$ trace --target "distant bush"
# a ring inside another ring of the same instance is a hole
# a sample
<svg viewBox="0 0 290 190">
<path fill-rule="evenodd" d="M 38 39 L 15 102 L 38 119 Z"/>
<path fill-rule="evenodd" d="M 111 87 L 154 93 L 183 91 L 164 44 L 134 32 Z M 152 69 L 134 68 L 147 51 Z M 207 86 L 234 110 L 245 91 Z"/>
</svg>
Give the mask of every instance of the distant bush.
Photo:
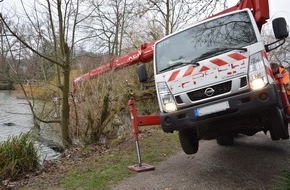
<svg viewBox="0 0 290 190">
<path fill-rule="evenodd" d="M 0 143 L 0 180 L 9 179 L 7 178 L 13 179 L 17 178 L 19 175 L 33 170 L 34 169 L 38 166 L 38 157 L 36 148 L 34 147 L 34 143 L 29 139 L 29 135 L 30 134 L 26 133 L 18 136 L 13 136 L 8 138 L 8 140 Z"/>
</svg>

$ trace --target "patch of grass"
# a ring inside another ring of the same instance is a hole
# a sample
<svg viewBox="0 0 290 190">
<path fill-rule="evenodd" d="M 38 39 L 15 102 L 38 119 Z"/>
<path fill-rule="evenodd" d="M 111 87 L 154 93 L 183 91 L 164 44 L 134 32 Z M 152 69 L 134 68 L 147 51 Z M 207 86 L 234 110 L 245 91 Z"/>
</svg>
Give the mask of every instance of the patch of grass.
<svg viewBox="0 0 290 190">
<path fill-rule="evenodd" d="M 34 169 L 38 166 L 38 158 L 37 151 L 34 146 L 34 143 L 29 139 L 29 135 L 30 134 L 27 133 L 23 134 L 19 135 L 21 136 L 12 136 L 7 139 L 7 141 L 2 142 L 0 145 L 0 180 L 3 180 L 8 178 L 13 179 L 15 179 L 19 175 L 30 171 Z"/>
<path fill-rule="evenodd" d="M 70 169 L 65 178 L 61 180 L 61 184 L 64 189 L 74 189 L 91 190 L 89 189 L 100 190 L 109 189 L 111 185 L 118 183 L 126 178 L 135 174 L 135 172 L 129 170 L 126 166 L 138 164 L 137 159 L 134 141 L 130 138 L 130 143 L 126 142 L 126 146 L 123 148 L 115 148 L 111 150 L 107 153 L 103 155 L 96 157 L 94 161 L 90 163 L 88 162 L 83 164 L 76 168 Z M 167 134 L 159 129 L 153 129 L 155 130 L 144 131 L 145 135 L 139 139 L 142 161 L 153 165 L 165 159 L 169 155 L 174 153 L 179 147 L 179 143 L 176 134 Z"/>
<path fill-rule="evenodd" d="M 290 188 L 290 168 L 287 169 L 283 171 L 282 171 L 281 175 L 280 175 L 275 178 L 275 183 L 276 181 L 274 188 L 273 186 L 272 190 L 289 190 Z"/>
</svg>

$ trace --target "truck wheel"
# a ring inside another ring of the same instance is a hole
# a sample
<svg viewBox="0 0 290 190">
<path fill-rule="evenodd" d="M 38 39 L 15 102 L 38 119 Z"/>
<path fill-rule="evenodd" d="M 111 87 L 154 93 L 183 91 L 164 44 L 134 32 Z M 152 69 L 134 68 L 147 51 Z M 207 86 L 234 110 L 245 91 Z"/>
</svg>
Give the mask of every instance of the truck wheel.
<svg viewBox="0 0 290 190">
<path fill-rule="evenodd" d="M 198 151 L 199 145 L 198 137 L 196 131 L 192 129 L 184 129 L 179 131 L 179 140 L 182 148 L 185 153 L 189 155 L 191 154 L 195 154 Z"/>
<path fill-rule="evenodd" d="M 270 112 L 270 131 L 271 139 L 274 140 L 285 139 L 289 139 L 288 124 L 286 117 L 283 110 L 276 107 L 272 110 Z"/>
<path fill-rule="evenodd" d="M 217 144 L 225 146 L 228 146 L 233 145 L 234 141 L 234 136 L 231 134 L 225 134 L 221 136 L 216 139 L 217 140 Z"/>
</svg>

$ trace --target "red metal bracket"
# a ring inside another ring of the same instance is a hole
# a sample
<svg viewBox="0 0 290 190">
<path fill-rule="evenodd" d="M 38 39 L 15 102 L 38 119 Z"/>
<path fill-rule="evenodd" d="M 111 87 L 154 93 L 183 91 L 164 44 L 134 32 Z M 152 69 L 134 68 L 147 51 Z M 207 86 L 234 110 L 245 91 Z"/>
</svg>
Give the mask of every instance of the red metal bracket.
<svg viewBox="0 0 290 190">
<path fill-rule="evenodd" d="M 290 114 L 290 108 L 287 92 L 283 83 L 283 75 L 281 74 L 276 74 L 275 77 L 278 81 L 278 86 L 280 94 L 280 96 L 282 100 L 284 110 L 289 116 Z"/>
<path fill-rule="evenodd" d="M 148 171 L 156 169 L 155 168 L 154 166 L 148 164 L 142 163 L 138 139 L 138 135 L 140 132 L 138 126 L 156 125 L 160 124 L 160 116 L 158 115 L 138 116 L 137 113 L 135 106 L 135 101 L 132 99 L 128 101 L 128 104 L 131 116 L 131 123 L 133 130 L 134 139 L 136 148 L 138 163 L 137 165 L 128 166 L 129 169 L 138 172 L 143 172 Z"/>
</svg>

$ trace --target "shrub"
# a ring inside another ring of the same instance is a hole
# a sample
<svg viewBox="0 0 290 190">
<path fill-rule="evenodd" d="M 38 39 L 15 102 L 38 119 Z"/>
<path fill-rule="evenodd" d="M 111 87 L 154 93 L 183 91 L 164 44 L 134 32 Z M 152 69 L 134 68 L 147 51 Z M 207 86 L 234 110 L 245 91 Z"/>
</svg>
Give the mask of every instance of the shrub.
<svg viewBox="0 0 290 190">
<path fill-rule="evenodd" d="M 71 119 L 71 128 L 72 136 L 81 140 L 86 143 L 94 143 L 99 141 L 101 137 L 115 138 L 119 131 L 131 128 L 130 123 L 130 115 L 127 103 L 132 96 L 137 101 L 136 106 L 139 115 L 147 114 L 158 113 L 158 104 L 155 92 L 155 87 L 153 86 L 153 91 L 146 88 L 146 90 L 142 89 L 142 85 L 138 82 L 136 74 L 136 67 L 131 67 L 125 68 L 115 72 L 109 72 L 92 79 L 84 81 L 77 85 L 77 91 L 76 95 L 77 99 L 74 110 L 70 114 L 74 116 Z"/>
<path fill-rule="evenodd" d="M 29 135 L 30 134 L 26 133 L 25 134 L 21 134 L 18 136 L 10 136 L 7 141 L 0 143 L 0 180 L 3 180 L 8 178 L 13 179 L 17 177 L 21 174 L 31 171 L 37 167 L 38 165 L 38 160 L 37 151 L 35 147 L 34 148 L 34 143 L 29 139 Z"/>
</svg>

